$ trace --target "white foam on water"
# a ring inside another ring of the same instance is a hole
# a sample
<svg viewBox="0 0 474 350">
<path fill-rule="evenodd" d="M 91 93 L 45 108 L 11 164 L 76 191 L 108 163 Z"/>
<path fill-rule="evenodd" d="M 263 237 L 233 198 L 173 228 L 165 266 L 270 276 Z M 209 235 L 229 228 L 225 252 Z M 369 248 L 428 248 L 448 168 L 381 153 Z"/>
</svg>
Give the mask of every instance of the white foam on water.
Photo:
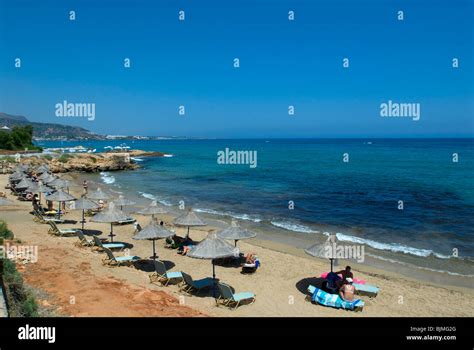
<svg viewBox="0 0 474 350">
<path fill-rule="evenodd" d="M 170 202 L 166 200 L 162 199 L 157 199 L 157 203 L 158 201 L 160 204 L 170 207 L 174 205 Z"/>
<path fill-rule="evenodd" d="M 149 199 L 153 201 L 156 201 L 157 199 L 154 195 L 147 193 L 141 192 L 137 192 L 143 197 Z"/>
<path fill-rule="evenodd" d="M 281 228 L 291 231 L 297 232 L 308 233 L 318 233 L 321 231 L 314 230 L 309 227 L 299 224 L 289 222 L 281 221 L 271 221 L 270 223 L 275 226 Z"/>
<path fill-rule="evenodd" d="M 377 255 L 369 254 L 371 253 L 367 253 L 365 254 L 374 258 L 392 263 L 396 263 L 402 265 L 413 267 L 419 269 L 425 270 L 438 273 L 444 273 L 455 276 L 459 276 L 473 278 L 474 276 L 474 275 L 469 275 L 452 272 L 444 270 L 434 269 L 421 266 L 419 266 L 407 263 L 393 259 L 382 257 Z"/>
<path fill-rule="evenodd" d="M 378 250 L 383 250 L 392 252 L 409 254 L 422 257 L 428 257 L 431 255 L 441 259 L 448 259 L 453 257 L 434 252 L 431 250 L 412 247 L 396 243 L 383 243 L 372 240 L 345 234 L 339 232 L 335 234 L 339 240 L 345 242 L 349 242 L 366 245 Z M 277 227 L 294 232 L 309 233 L 319 233 L 320 231 L 315 230 L 307 226 L 291 222 L 283 221 L 271 221 L 271 224 Z M 323 235 L 329 236 L 329 232 L 324 232 Z"/>
<path fill-rule="evenodd" d="M 212 209 L 200 208 L 195 208 L 194 211 L 204 213 L 221 216 L 228 216 L 241 220 L 252 221 L 257 223 L 262 221 L 262 219 L 254 215 L 244 214 L 238 214 L 230 212 L 225 212 L 217 211 Z"/>
<path fill-rule="evenodd" d="M 151 194 L 143 192 L 138 192 L 141 196 L 145 198 L 150 200 L 155 201 L 166 206 L 167 206 L 171 207 L 172 205 L 173 204 L 168 201 L 163 199 L 161 199 Z"/>
<path fill-rule="evenodd" d="M 427 257 L 433 255 L 439 258 L 444 259 L 448 259 L 452 257 L 433 252 L 432 250 L 412 247 L 401 244 L 395 243 L 383 243 L 372 240 L 349 235 L 337 232 L 336 234 L 337 238 L 341 241 L 367 245 L 375 249 L 395 252 L 409 254 L 421 257 Z M 325 235 L 329 235 L 330 233 L 324 232 Z"/>
<path fill-rule="evenodd" d="M 106 172 L 101 172 L 100 175 L 102 181 L 106 184 L 111 185 L 109 184 L 114 184 L 116 180 L 115 177 Z"/>
<path fill-rule="evenodd" d="M 164 157 L 170 158 L 175 156 L 172 154 L 163 154 L 163 158 Z"/>
</svg>

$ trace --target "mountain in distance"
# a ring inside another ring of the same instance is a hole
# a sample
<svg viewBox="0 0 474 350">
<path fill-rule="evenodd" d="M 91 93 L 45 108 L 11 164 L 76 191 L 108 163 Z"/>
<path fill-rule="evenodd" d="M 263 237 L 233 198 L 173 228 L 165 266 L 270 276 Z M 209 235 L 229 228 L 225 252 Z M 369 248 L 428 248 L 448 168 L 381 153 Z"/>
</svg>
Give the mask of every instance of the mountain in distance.
<svg viewBox="0 0 474 350">
<path fill-rule="evenodd" d="M 37 140 L 101 140 L 105 139 L 105 136 L 94 133 L 81 127 L 52 123 L 46 123 L 30 122 L 25 116 L 18 116 L 0 112 L 0 127 L 6 126 L 12 129 L 14 126 L 33 125 L 33 138 Z"/>
</svg>

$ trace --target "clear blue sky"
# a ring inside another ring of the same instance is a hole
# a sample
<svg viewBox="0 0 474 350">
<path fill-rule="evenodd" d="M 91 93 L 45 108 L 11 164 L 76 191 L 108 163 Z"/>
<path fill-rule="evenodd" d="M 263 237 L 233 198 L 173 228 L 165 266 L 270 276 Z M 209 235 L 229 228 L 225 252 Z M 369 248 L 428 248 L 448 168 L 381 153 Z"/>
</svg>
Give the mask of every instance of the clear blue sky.
<svg viewBox="0 0 474 350">
<path fill-rule="evenodd" d="M 68 1 L 38 0 L 0 0 L 0 112 L 24 115 L 33 121 L 60 122 L 82 126 L 95 132 L 113 134 L 168 135 L 214 137 L 357 137 L 474 136 L 474 0 L 372 0 L 368 1 L 298 0 L 181 1 L 171 0 L 72 0 Z M 415 122 L 405 119 L 384 119 L 379 116 L 379 104 L 390 99 L 397 102 L 421 102 L 421 121 Z M 54 104 L 63 101 L 96 103 L 96 119 L 92 122 L 82 119 L 61 119 L 55 116 Z M 124 57 L 132 58 L 132 69 L 123 69 Z M 452 57 L 460 58 L 460 69 L 451 69 Z M 178 10 L 186 10 L 186 22 L 178 22 Z M 296 20 L 290 23 L 286 17 L 289 10 L 295 10 Z M 350 57 L 350 69 L 342 69 L 343 57 Z M 178 116 L 178 105 L 186 105 L 186 116 Z M 288 116 L 287 105 L 295 105 L 296 116 Z M 16 69 L 13 64 L 16 57 L 22 58 L 22 69 Z M 241 58 L 241 67 L 235 70 L 232 65 L 235 57 Z M 397 21 L 397 10 L 405 11 L 405 21 Z M 76 21 L 68 21 L 69 10 L 76 10 Z"/>
</svg>

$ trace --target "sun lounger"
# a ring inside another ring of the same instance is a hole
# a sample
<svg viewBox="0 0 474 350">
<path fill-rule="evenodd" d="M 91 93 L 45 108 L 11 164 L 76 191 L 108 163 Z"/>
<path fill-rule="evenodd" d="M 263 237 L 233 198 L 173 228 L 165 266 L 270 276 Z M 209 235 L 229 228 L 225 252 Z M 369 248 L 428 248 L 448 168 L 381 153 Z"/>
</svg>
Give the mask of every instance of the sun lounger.
<svg viewBox="0 0 474 350">
<path fill-rule="evenodd" d="M 90 247 L 95 245 L 95 242 L 92 240 L 88 240 L 85 236 L 82 231 L 78 231 L 77 234 L 79 241 L 76 245 L 83 247 Z"/>
<path fill-rule="evenodd" d="M 141 260 L 141 258 L 137 256 L 118 256 L 116 257 L 111 250 L 105 247 L 102 247 L 106 254 L 108 256 L 102 260 L 103 264 L 112 267 L 127 265 L 130 265 L 137 261 Z"/>
<path fill-rule="evenodd" d="M 183 280 L 183 276 L 181 272 L 167 272 L 166 269 L 165 265 L 162 261 L 156 260 L 154 262 L 155 272 L 153 273 L 149 276 L 150 280 L 151 283 L 160 282 L 162 285 L 167 286 L 171 280 L 182 282 L 181 281 Z"/>
<path fill-rule="evenodd" d="M 369 296 L 370 297 L 376 297 L 380 289 L 378 287 L 367 284 L 365 284 L 353 283 L 354 288 L 355 286 L 356 294 Z"/>
<path fill-rule="evenodd" d="M 45 217 L 38 212 L 39 211 L 34 211 L 34 220 L 41 223 L 46 224 L 50 222 L 53 222 L 57 224 L 59 223 L 63 223 L 66 221 L 62 219 L 61 219 Z"/>
<path fill-rule="evenodd" d="M 364 304 L 363 300 L 358 299 L 350 302 L 342 299 L 339 295 L 335 294 L 331 294 L 326 292 L 311 285 L 309 285 L 307 289 L 308 292 L 311 296 L 311 301 L 316 302 L 321 305 L 341 309 L 357 311 L 362 311 Z"/>
<path fill-rule="evenodd" d="M 48 233 L 59 236 L 73 236 L 77 235 L 78 232 L 82 230 L 78 229 L 70 228 L 62 229 L 58 228 L 58 227 L 54 221 L 48 221 L 47 223 L 51 226 L 49 230 L 48 229 Z"/>
<path fill-rule="evenodd" d="M 96 250 L 103 251 L 101 250 L 110 249 L 119 249 L 121 250 L 125 248 L 125 244 L 123 243 L 103 243 L 97 236 L 93 236 L 93 239 L 95 244 Z"/>
<path fill-rule="evenodd" d="M 190 294 L 192 292 L 190 291 L 195 291 L 199 293 L 202 290 L 207 289 L 213 286 L 213 279 L 211 278 L 206 278 L 198 280 L 193 280 L 193 278 L 189 275 L 183 272 L 182 271 L 183 280 L 184 282 L 180 290 L 186 293 Z"/>
<path fill-rule="evenodd" d="M 137 221 L 136 220 L 136 219 L 130 217 L 125 220 L 120 221 L 116 222 L 116 224 L 121 225 L 131 224 Z"/>
<path fill-rule="evenodd" d="M 218 298 L 218 302 L 222 302 L 226 306 L 233 310 L 234 310 L 243 302 L 248 300 L 250 304 L 256 301 L 256 297 L 253 293 L 249 292 L 243 292 L 234 294 L 230 286 L 226 284 L 222 283 L 218 283 L 218 289 L 219 287 L 220 294 Z"/>
</svg>

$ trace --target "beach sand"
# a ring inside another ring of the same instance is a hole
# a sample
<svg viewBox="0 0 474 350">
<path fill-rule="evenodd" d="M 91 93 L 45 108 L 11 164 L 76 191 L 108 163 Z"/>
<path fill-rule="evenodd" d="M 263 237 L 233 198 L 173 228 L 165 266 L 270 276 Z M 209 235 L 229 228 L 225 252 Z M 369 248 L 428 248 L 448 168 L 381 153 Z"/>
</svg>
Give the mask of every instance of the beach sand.
<svg viewBox="0 0 474 350">
<path fill-rule="evenodd" d="M 29 285 L 47 291 L 48 299 L 39 302 L 54 306 L 59 314 L 74 316 L 287 316 L 345 317 L 390 316 L 414 317 L 429 316 L 474 316 L 474 289 L 444 286 L 420 281 L 371 267 L 352 263 L 354 276 L 380 288 L 380 293 L 376 298 L 360 297 L 366 303 L 363 312 L 351 312 L 315 305 L 305 300 L 307 284 L 314 283 L 316 277 L 329 269 L 329 261 L 306 256 L 302 250 L 278 243 L 259 239 L 238 242 L 241 252 L 255 252 L 260 258 L 262 265 L 254 275 L 241 275 L 240 268 L 216 266 L 217 279 L 234 287 L 236 292 L 250 291 L 256 294 L 257 301 L 250 305 L 244 305 L 233 311 L 222 306 L 217 307 L 210 293 L 190 297 L 181 293 L 176 285 L 164 287 L 149 283 L 148 272 L 128 267 L 110 268 L 102 265 L 103 254 L 75 246 L 78 237 L 55 237 L 47 233 L 49 225 L 35 223 L 30 215 L 31 203 L 15 201 L 15 206 L 0 207 L 0 219 L 5 220 L 21 244 L 38 246 L 38 262 L 19 266 L 20 271 Z M 198 279 L 212 276 L 211 261 L 194 259 L 177 254 L 176 250 L 164 249 L 164 240 L 156 242 L 158 256 L 169 266 L 169 271 L 183 271 Z M 132 225 L 114 226 L 115 240 L 133 244 L 130 254 L 148 259 L 152 252 L 152 242 L 132 240 L 134 229 Z M 88 221 L 85 229 L 102 231 L 101 237 L 106 237 L 109 231 L 109 224 L 92 223 Z M 191 237 L 198 241 L 205 238 L 211 227 L 191 228 Z M 64 218 L 80 220 L 81 211 L 70 211 Z M 150 221 L 149 217 L 134 215 L 142 227 Z M 0 175 L 0 187 L 4 188 L 7 183 L 7 175 Z M 170 215 L 159 216 L 168 226 L 172 226 Z M 172 227 L 182 237 L 186 229 Z M 61 227 L 80 227 L 76 225 L 61 225 Z"/>
</svg>

